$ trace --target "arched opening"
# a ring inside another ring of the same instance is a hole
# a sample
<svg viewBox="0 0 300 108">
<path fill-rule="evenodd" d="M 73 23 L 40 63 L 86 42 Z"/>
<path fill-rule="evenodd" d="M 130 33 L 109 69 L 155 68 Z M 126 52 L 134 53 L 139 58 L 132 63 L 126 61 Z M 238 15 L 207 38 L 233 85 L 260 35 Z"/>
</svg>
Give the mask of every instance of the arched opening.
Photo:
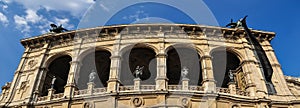
<svg viewBox="0 0 300 108">
<path fill-rule="evenodd" d="M 89 82 L 89 75 L 90 75 L 92 71 L 96 72 L 97 74 L 93 82 L 95 83 L 95 86 L 96 88 L 107 87 L 107 82 L 109 79 L 110 69 L 111 61 L 110 56 L 111 58 L 111 54 L 109 51 L 101 50 L 102 51 L 98 51 L 92 52 L 86 55 L 81 61 L 82 65 L 81 65 L 79 73 L 79 77 L 76 86 L 80 89 L 87 89 L 87 85 Z"/>
<path fill-rule="evenodd" d="M 155 81 L 157 70 L 156 53 L 151 49 L 147 48 L 143 48 L 137 47 L 139 48 L 134 48 L 130 50 L 125 52 L 122 54 L 121 69 L 120 75 L 121 85 L 133 85 L 134 75 L 134 71 L 136 70 L 137 66 L 141 67 L 145 67 L 142 70 L 142 74 L 140 75 L 141 83 L 142 84 L 149 84 L 154 85 L 155 83 Z"/>
<path fill-rule="evenodd" d="M 172 47 L 167 53 L 167 78 L 169 79 L 168 84 L 171 85 L 176 85 L 180 84 L 182 76 L 181 73 L 181 69 L 182 71 L 183 67 L 186 67 L 188 70 L 187 78 L 189 79 L 189 84 L 192 85 L 197 85 L 201 86 L 202 80 L 202 71 L 201 67 L 200 56 L 197 52 L 196 50 L 189 48 L 176 48 Z"/>
<path fill-rule="evenodd" d="M 235 74 L 235 72 L 238 68 L 240 65 L 240 61 L 238 57 L 234 54 L 228 51 L 214 51 L 212 54 L 212 59 L 213 67 L 214 77 L 217 82 L 216 81 L 216 85 L 217 87 L 228 88 L 228 83 L 230 82 L 229 71 L 232 71 L 233 74 Z"/>
<path fill-rule="evenodd" d="M 48 95 L 48 89 L 50 89 L 52 84 L 52 81 L 54 78 L 55 77 L 54 85 L 55 93 L 63 93 L 64 91 L 64 86 L 66 85 L 68 78 L 68 76 L 70 68 L 70 63 L 72 60 L 72 58 L 70 56 L 66 55 L 57 58 L 48 65 L 48 72 L 46 74 L 44 82 L 43 87 L 41 94 L 41 96 L 45 96 Z"/>
</svg>

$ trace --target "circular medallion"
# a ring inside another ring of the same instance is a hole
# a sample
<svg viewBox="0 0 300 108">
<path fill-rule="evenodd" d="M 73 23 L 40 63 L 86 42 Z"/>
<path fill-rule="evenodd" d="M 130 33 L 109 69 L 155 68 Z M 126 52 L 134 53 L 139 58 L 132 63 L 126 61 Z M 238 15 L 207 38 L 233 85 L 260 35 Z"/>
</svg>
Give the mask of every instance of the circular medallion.
<svg viewBox="0 0 300 108">
<path fill-rule="evenodd" d="M 135 107 L 140 107 L 142 105 L 143 101 L 143 99 L 141 98 L 134 98 L 133 97 L 132 102 Z"/>
</svg>

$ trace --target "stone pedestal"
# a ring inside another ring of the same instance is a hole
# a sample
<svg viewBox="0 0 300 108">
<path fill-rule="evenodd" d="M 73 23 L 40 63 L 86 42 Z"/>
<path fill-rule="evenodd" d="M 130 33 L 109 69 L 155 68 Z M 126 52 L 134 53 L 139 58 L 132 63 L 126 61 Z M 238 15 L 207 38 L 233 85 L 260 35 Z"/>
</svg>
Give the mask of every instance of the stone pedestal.
<svg viewBox="0 0 300 108">
<path fill-rule="evenodd" d="M 183 78 L 182 81 L 182 90 L 189 90 L 189 79 L 187 78 Z"/>
<path fill-rule="evenodd" d="M 167 79 L 168 78 L 157 78 L 156 81 L 156 85 L 155 89 L 158 91 L 165 91 L 167 87 L 167 81 L 166 83 Z"/>
<path fill-rule="evenodd" d="M 106 82 L 108 82 L 107 90 L 107 94 L 108 93 L 118 92 L 119 82 L 117 79 L 112 79 Z"/>
<path fill-rule="evenodd" d="M 95 83 L 94 82 L 90 82 L 87 84 L 88 86 L 87 94 L 93 94 L 93 90 L 95 86 Z"/>
<path fill-rule="evenodd" d="M 53 96 L 53 94 L 54 94 L 56 90 L 52 88 L 50 89 L 48 89 L 48 100 L 51 100 Z"/>
<path fill-rule="evenodd" d="M 73 95 L 75 90 L 75 85 L 73 84 L 69 84 L 65 86 L 64 96 L 67 97 L 69 97 Z"/>
<path fill-rule="evenodd" d="M 235 96 L 236 92 L 236 86 L 235 82 L 230 82 L 228 83 L 228 87 L 230 90 L 230 94 L 234 94 Z"/>
<path fill-rule="evenodd" d="M 140 83 L 141 79 L 139 78 L 135 78 L 134 81 L 134 89 L 135 91 L 139 91 L 140 89 Z"/>
</svg>

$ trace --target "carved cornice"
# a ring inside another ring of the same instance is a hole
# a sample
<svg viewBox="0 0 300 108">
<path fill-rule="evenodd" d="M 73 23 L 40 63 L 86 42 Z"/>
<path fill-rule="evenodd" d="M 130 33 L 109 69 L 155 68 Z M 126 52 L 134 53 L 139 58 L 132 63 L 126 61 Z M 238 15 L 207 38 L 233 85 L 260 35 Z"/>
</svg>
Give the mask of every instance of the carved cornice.
<svg viewBox="0 0 300 108">
<path fill-rule="evenodd" d="M 46 43 L 52 42 L 55 41 L 61 42 L 73 40 L 79 38 L 83 38 L 94 37 L 96 38 L 113 37 L 119 34 L 125 35 L 128 34 L 132 34 L 130 35 L 137 34 L 153 34 L 157 35 L 163 33 L 166 35 L 175 34 L 184 34 L 190 36 L 202 36 L 218 38 L 218 37 L 223 38 L 223 37 L 231 39 L 235 39 L 237 38 L 244 37 L 246 34 L 244 30 L 239 28 L 228 28 L 212 26 L 197 25 L 183 24 L 134 24 L 130 25 L 124 25 L 108 26 L 104 26 L 92 28 L 82 29 L 76 30 L 60 33 L 49 33 L 34 37 L 23 39 L 21 40 L 21 44 L 25 47 L 35 48 L 37 47 L 41 47 Z M 274 38 L 275 34 L 274 32 L 269 32 L 257 30 L 252 30 L 253 35 L 257 37 L 258 40 L 266 40 L 270 41 Z M 110 38 L 113 39 L 115 38 Z"/>
<path fill-rule="evenodd" d="M 289 76 L 285 76 L 285 80 L 288 82 L 293 83 L 299 85 L 300 85 L 300 78 L 293 77 Z"/>
</svg>

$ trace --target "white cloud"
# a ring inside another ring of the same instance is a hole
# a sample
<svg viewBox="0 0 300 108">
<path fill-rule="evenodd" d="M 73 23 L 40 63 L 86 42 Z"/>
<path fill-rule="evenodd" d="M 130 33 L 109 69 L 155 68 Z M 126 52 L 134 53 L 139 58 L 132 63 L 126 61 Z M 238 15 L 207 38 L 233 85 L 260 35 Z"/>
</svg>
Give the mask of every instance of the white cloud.
<svg viewBox="0 0 300 108">
<path fill-rule="evenodd" d="M 127 19 L 132 20 L 134 20 L 134 22 L 137 22 L 141 20 L 142 19 L 148 18 L 148 14 L 143 11 L 139 10 L 135 12 L 135 14 L 127 16 L 123 16 L 122 19 L 127 20 Z"/>
<path fill-rule="evenodd" d="M 1 22 L 5 25 L 3 26 L 7 26 L 9 22 L 9 21 L 6 16 L 2 13 L 0 11 L 0 22 Z"/>
<path fill-rule="evenodd" d="M 28 24 L 25 18 L 21 17 L 22 16 L 15 15 L 14 18 L 14 20 L 16 24 L 16 28 L 22 32 L 22 34 L 23 32 L 25 37 L 29 37 L 30 28 L 31 28 Z"/>
<path fill-rule="evenodd" d="M 6 10 L 8 7 L 8 5 L 2 5 L 2 10 L 5 11 L 6 11 Z"/>
<path fill-rule="evenodd" d="M 37 23 L 37 22 L 42 20 L 42 16 L 38 16 L 35 11 L 28 9 L 30 10 L 26 10 L 26 12 L 27 14 L 25 18 L 28 22 Z"/>
<path fill-rule="evenodd" d="M 69 19 L 65 18 L 59 19 L 61 18 L 56 18 L 55 16 L 54 21 L 57 23 L 55 24 L 60 24 L 64 26 L 65 28 L 70 29 L 74 28 L 74 25 L 69 24 Z"/>
<path fill-rule="evenodd" d="M 73 1 L 67 0 L 53 0 L 49 1 L 45 0 L 6 0 L 3 2 L 10 3 L 11 1 L 16 2 L 23 5 L 27 10 L 31 10 L 36 11 L 42 8 L 43 7 L 47 9 L 49 12 L 49 10 L 60 11 L 65 11 L 69 12 L 74 16 L 81 16 L 88 8 L 88 7 L 94 3 L 94 0 L 71 0 Z"/>
</svg>

